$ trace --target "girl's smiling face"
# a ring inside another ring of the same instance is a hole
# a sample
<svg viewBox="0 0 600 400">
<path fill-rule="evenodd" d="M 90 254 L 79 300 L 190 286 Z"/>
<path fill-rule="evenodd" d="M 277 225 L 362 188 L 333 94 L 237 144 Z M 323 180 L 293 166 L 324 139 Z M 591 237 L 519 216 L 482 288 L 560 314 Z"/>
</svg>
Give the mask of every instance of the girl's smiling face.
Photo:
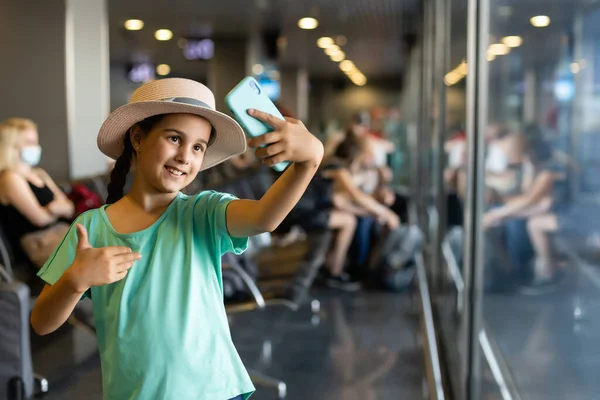
<svg viewBox="0 0 600 400">
<path fill-rule="evenodd" d="M 176 193 L 190 184 L 195 178 L 200 170 L 211 135 L 212 127 L 209 121 L 199 116 L 188 114 L 167 114 L 146 134 L 137 126 L 132 129 L 131 140 L 137 156 L 136 179 L 142 179 L 145 185 L 161 193 Z"/>
</svg>

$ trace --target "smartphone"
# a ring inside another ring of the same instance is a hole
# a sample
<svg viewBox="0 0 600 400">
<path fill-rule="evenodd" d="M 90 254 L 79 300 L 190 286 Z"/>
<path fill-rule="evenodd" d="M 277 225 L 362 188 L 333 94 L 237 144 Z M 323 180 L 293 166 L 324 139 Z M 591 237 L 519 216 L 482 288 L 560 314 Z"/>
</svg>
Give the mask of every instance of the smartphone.
<svg viewBox="0 0 600 400">
<path fill-rule="evenodd" d="M 246 77 L 228 93 L 225 99 L 225 103 L 233 114 L 235 118 L 250 137 L 258 137 L 274 130 L 271 126 L 251 116 L 247 113 L 248 109 L 253 108 L 270 114 L 283 120 L 284 118 L 267 94 L 253 77 Z M 286 160 L 271 167 L 281 173 L 290 163 Z"/>
</svg>

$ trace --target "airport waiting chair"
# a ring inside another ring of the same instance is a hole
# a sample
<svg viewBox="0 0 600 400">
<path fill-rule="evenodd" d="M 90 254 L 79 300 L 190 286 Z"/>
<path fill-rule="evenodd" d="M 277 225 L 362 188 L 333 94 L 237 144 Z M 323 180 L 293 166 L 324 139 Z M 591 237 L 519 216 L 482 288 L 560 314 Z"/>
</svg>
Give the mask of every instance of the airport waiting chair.
<svg viewBox="0 0 600 400">
<path fill-rule="evenodd" d="M 13 400 L 31 398 L 35 395 L 43 394 L 48 392 L 48 381 L 44 378 L 35 374 L 32 365 L 30 342 L 30 326 L 29 322 L 30 308 L 30 292 L 27 285 L 14 279 L 10 270 L 0 264 L 0 399 Z"/>
</svg>

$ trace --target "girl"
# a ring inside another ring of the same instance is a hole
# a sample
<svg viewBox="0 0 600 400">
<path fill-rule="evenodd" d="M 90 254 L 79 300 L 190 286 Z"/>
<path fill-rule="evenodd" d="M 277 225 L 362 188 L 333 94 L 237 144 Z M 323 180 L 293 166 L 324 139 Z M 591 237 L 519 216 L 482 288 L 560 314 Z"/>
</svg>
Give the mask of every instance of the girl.
<svg viewBox="0 0 600 400">
<path fill-rule="evenodd" d="M 74 212 L 74 205 L 43 169 L 37 168 L 41 155 L 37 127 L 33 121 L 20 118 L 12 118 L 0 123 L 0 224 L 4 227 L 13 248 L 23 250 L 26 256 L 39 268 L 44 264 L 63 238 L 69 227 L 63 220 L 72 220 Z"/>
<path fill-rule="evenodd" d="M 252 147 L 268 146 L 255 151 L 258 157 L 268 167 L 287 159 L 294 163 L 259 201 L 239 200 L 230 195 L 209 191 L 188 197 L 180 192 L 198 173 L 246 150 L 244 132 L 235 121 L 214 109 L 214 95 L 205 85 L 187 79 L 173 78 L 150 82 L 135 91 L 129 103 L 113 112 L 100 129 L 98 143 L 100 150 L 116 161 L 109 186 L 108 205 L 81 215 L 39 274 L 47 283 L 32 312 L 31 321 L 36 332 L 43 335 L 53 332 L 65 322 L 82 295 L 92 298 L 103 373 L 104 399 L 164 399 L 191 400 L 248 399 L 254 388 L 231 340 L 221 286 L 221 256 L 227 252 L 242 253 L 248 244 L 248 236 L 274 230 L 298 201 L 318 168 L 323 155 L 323 146 L 298 120 L 284 120 L 251 109 L 250 114 L 272 126 L 275 131 L 247 142 Z M 123 197 L 123 186 L 131 164 L 135 163 L 135 177 L 130 191 Z"/>
</svg>

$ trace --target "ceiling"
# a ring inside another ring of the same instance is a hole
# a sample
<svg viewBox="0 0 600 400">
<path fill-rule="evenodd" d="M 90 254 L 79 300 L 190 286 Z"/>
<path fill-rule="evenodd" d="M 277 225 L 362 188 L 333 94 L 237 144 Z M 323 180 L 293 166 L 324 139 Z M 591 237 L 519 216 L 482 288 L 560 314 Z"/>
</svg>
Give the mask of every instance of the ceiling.
<svg viewBox="0 0 600 400">
<path fill-rule="evenodd" d="M 504 36 L 520 36 L 523 40 L 522 46 L 510 52 L 522 55 L 529 65 L 554 65 L 560 56 L 562 38 L 575 33 L 575 19 L 577 13 L 587 16 L 600 5 L 600 0 L 490 0 L 489 35 L 489 43 L 499 43 Z M 451 47 L 451 59 L 450 68 L 454 68 L 466 57 L 467 49 L 467 18 L 468 0 L 454 0 L 452 12 Z M 531 25 L 530 18 L 537 15 L 549 15 L 552 24 L 544 28 L 536 28 Z"/>
<path fill-rule="evenodd" d="M 214 37 L 218 46 L 218 37 L 244 37 L 256 32 L 275 30 L 287 39 L 287 46 L 279 55 L 280 65 L 305 66 L 313 77 L 335 77 L 342 74 L 336 63 L 332 62 L 316 44 L 318 37 L 344 35 L 348 42 L 343 48 L 345 53 L 368 78 L 400 75 L 404 67 L 404 36 L 414 34 L 417 28 L 419 0 L 222 0 L 216 1 L 180 0 L 109 0 L 110 45 L 111 61 L 114 65 L 125 65 L 132 62 L 147 61 L 155 64 L 166 63 L 172 66 L 172 74 L 194 77 L 206 75 L 207 63 L 200 61 L 188 61 L 182 55 L 177 43 L 180 37 Z M 311 31 L 298 29 L 297 21 L 304 16 L 316 17 L 319 21 L 319 27 Z M 144 30 L 133 32 L 126 31 L 123 26 L 124 21 L 131 18 L 142 19 L 145 23 Z M 168 28 L 174 32 L 174 39 L 165 43 L 154 40 L 154 31 L 161 28 Z"/>
</svg>

